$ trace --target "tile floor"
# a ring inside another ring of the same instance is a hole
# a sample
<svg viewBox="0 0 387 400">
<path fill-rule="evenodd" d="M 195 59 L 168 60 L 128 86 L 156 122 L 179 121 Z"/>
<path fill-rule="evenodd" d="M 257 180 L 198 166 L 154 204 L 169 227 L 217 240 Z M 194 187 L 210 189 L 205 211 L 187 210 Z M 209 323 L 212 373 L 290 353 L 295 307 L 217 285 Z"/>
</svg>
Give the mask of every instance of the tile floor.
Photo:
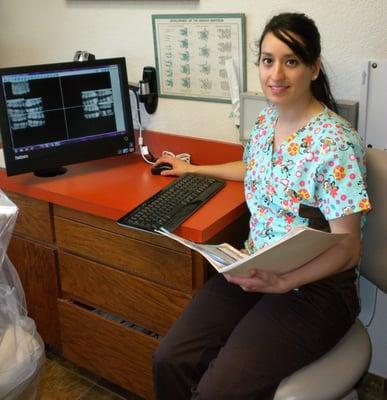
<svg viewBox="0 0 387 400">
<path fill-rule="evenodd" d="M 142 400 L 141 398 L 88 372 L 83 369 L 77 367 L 57 354 L 52 352 L 48 351 L 46 360 L 40 380 L 38 388 L 37 400 Z M 367 374 L 360 383 L 358 388 L 359 400 L 387 400 L 387 381 L 371 374 Z"/>
<path fill-rule="evenodd" d="M 103 379 L 97 377 L 85 370 L 77 367 L 56 353 L 50 352 L 46 352 L 46 359 L 40 379 L 38 387 L 37 400 L 141 400 L 143 399 Z"/>
</svg>

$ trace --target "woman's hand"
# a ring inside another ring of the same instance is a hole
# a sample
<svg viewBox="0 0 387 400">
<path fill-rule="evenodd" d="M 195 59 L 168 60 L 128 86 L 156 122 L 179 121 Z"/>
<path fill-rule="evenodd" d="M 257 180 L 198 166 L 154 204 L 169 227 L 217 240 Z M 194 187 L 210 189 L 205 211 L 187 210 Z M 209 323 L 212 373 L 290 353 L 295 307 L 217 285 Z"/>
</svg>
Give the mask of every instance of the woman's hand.
<svg viewBox="0 0 387 400">
<path fill-rule="evenodd" d="M 263 271 L 259 271 L 252 269 L 249 276 L 232 276 L 224 273 L 224 275 L 228 282 L 238 285 L 246 292 L 273 293 L 279 294 L 288 292 L 291 289 L 287 287 L 286 283 L 286 279 L 282 276 L 271 272 Z"/>
<path fill-rule="evenodd" d="M 173 157 L 160 157 L 155 164 L 156 165 L 163 163 L 168 163 L 172 165 L 172 169 L 163 171 L 162 170 L 161 175 L 166 176 L 179 176 L 188 173 L 196 173 L 215 177 L 227 180 L 243 181 L 244 176 L 246 169 L 246 167 L 243 161 L 235 161 L 223 164 L 205 165 L 194 165 Z"/>
<path fill-rule="evenodd" d="M 335 219 L 329 221 L 331 232 L 336 233 L 347 233 L 348 236 L 321 254 L 297 269 L 281 275 L 266 271 L 266 272 L 252 269 L 249 276 L 243 277 L 234 277 L 224 274 L 227 280 L 231 283 L 239 285 L 243 290 L 251 292 L 270 293 L 285 293 L 295 288 L 299 288 L 307 284 L 326 278 L 330 276 L 352 268 L 357 265 L 360 253 L 360 222 L 361 214 L 357 213 Z"/>
<path fill-rule="evenodd" d="M 162 157 L 158 158 L 154 166 L 156 166 L 161 163 L 167 163 L 171 165 L 173 169 L 162 171 L 160 175 L 167 176 L 180 176 L 186 173 L 193 172 L 195 172 L 195 166 L 184 161 L 178 158 L 173 157 L 169 157 L 165 156 L 167 157 Z"/>
</svg>

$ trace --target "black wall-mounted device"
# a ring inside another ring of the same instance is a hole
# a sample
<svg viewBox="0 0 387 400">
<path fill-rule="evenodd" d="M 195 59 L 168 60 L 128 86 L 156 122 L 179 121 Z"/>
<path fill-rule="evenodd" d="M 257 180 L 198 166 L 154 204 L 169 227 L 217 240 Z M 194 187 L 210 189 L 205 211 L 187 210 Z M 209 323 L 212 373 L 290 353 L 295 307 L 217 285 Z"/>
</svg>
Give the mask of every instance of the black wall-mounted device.
<svg viewBox="0 0 387 400">
<path fill-rule="evenodd" d="M 151 66 L 146 66 L 143 70 L 143 77 L 139 84 L 139 97 L 140 101 L 144 104 L 146 110 L 149 114 L 153 114 L 156 111 L 158 103 L 157 84 L 157 80 L 156 69 Z"/>
</svg>

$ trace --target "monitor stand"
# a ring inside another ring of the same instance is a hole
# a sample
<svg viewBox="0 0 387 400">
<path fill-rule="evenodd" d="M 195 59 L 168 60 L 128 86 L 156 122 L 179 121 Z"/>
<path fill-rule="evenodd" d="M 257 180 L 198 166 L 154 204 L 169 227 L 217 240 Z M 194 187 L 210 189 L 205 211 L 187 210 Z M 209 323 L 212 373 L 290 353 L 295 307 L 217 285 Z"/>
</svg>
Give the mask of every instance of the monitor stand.
<svg viewBox="0 0 387 400">
<path fill-rule="evenodd" d="M 38 170 L 34 171 L 34 175 L 38 177 L 52 177 L 64 174 L 68 171 L 67 170 L 65 167 L 56 167 L 58 168 L 46 169 Z"/>
</svg>

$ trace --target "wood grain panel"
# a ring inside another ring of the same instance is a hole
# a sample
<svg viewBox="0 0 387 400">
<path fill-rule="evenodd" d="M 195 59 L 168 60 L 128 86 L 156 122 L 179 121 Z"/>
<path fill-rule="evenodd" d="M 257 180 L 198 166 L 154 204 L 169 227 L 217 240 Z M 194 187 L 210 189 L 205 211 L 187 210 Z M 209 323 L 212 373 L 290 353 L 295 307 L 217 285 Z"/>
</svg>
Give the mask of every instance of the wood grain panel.
<svg viewBox="0 0 387 400">
<path fill-rule="evenodd" d="M 125 327 L 115 322 L 107 320 L 89 311 L 63 300 L 58 300 L 59 315 L 62 333 L 63 351 L 64 356 L 76 364 L 129 390 L 149 400 L 154 399 L 152 380 L 152 354 L 158 345 L 158 341 L 154 338 Z"/>
<path fill-rule="evenodd" d="M 54 205 L 54 215 L 68 219 L 69 219 L 102 229 L 129 237 L 134 239 L 168 248 L 177 251 L 182 252 L 186 254 L 190 254 L 190 250 L 177 242 L 158 234 L 150 232 L 147 232 L 135 229 L 126 228 L 119 225 L 113 220 L 108 219 L 77 211 L 69 208 Z"/>
<path fill-rule="evenodd" d="M 57 307 L 57 299 L 60 295 L 56 265 L 56 258 L 54 250 L 20 238 L 14 235 L 8 249 L 8 255 L 15 267 L 18 273 L 23 286 L 26 298 L 28 313 L 31 318 L 35 320 L 38 331 L 45 343 L 49 344 L 59 349 L 60 347 L 60 340 L 58 314 Z"/>
<path fill-rule="evenodd" d="M 59 257 L 60 272 L 63 295 L 87 304 L 92 305 L 119 316 L 129 321 L 164 335 L 191 299 L 190 295 L 168 288 L 108 267 L 76 256 L 60 252 Z"/>
<path fill-rule="evenodd" d="M 38 200 L 14 193 L 6 192 L 6 195 L 19 207 L 19 213 L 14 232 L 42 241 L 52 243 L 54 242 L 54 236 L 49 203 Z"/>
<path fill-rule="evenodd" d="M 99 261 L 103 263 L 165 285 L 171 287 L 189 292 L 192 292 L 192 260 L 189 255 L 172 251 L 163 247 L 153 245 L 129 238 L 124 236 L 59 217 L 55 217 L 55 223 L 58 246 L 94 261 Z"/>
</svg>

